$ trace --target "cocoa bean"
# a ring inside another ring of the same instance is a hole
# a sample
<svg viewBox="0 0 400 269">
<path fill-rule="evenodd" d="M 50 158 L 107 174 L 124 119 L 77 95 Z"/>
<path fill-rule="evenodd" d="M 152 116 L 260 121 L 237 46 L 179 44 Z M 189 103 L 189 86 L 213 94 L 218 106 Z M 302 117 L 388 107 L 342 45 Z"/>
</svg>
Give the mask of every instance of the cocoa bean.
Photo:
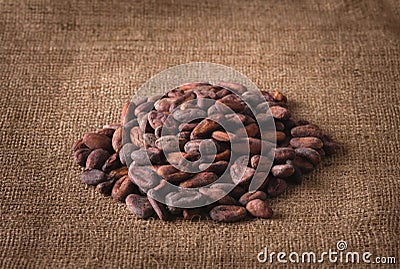
<svg viewBox="0 0 400 269">
<path fill-rule="evenodd" d="M 94 150 L 88 155 L 86 162 L 86 169 L 101 169 L 103 165 L 110 156 L 109 152 L 103 149 L 99 148 Z"/>
<path fill-rule="evenodd" d="M 294 167 L 292 165 L 288 164 L 283 164 L 279 165 L 276 165 L 272 167 L 271 171 L 274 176 L 277 177 L 285 178 L 291 176 L 295 171 Z"/>
<path fill-rule="evenodd" d="M 246 210 L 244 207 L 233 205 L 220 205 L 215 207 L 209 212 L 211 219 L 212 219 L 219 222 L 235 222 L 243 219 L 247 216 Z"/>
<path fill-rule="evenodd" d="M 112 149 L 111 139 L 107 136 L 103 134 L 92 133 L 88 133 L 84 135 L 83 139 L 83 143 L 89 148 L 94 150 L 95 149 L 101 149 L 99 148 L 106 150 L 110 152 L 114 149 Z"/>
<path fill-rule="evenodd" d="M 111 195 L 113 199 L 123 202 L 124 202 L 126 197 L 130 194 L 135 193 L 137 192 L 137 188 L 131 181 L 128 176 L 123 176 L 115 182 L 114 186 L 113 186 Z"/>
<path fill-rule="evenodd" d="M 293 138 L 290 140 L 290 144 L 295 148 L 307 148 L 320 149 L 323 147 L 323 143 L 319 138 L 315 137 L 295 137 L 297 138 Z"/>
<path fill-rule="evenodd" d="M 85 170 L 81 175 L 81 178 L 82 182 L 88 185 L 92 185 L 94 186 L 102 182 L 106 181 L 110 179 L 108 175 L 102 171 L 97 169 L 93 169 L 89 170 Z"/>
<path fill-rule="evenodd" d="M 303 125 L 295 127 L 291 129 L 291 135 L 294 137 L 315 137 L 322 138 L 322 131 L 318 126 L 311 124 L 306 124 L 308 125 Z"/>
<path fill-rule="evenodd" d="M 92 151 L 91 149 L 87 148 L 78 148 L 74 153 L 74 159 L 75 163 L 76 163 L 81 166 L 84 167 L 86 166 L 86 162 L 88 157 Z"/>
<path fill-rule="evenodd" d="M 303 158 L 314 165 L 315 166 L 317 166 L 321 161 L 321 157 L 319 153 L 315 150 L 311 148 L 296 148 L 295 151 L 296 155 L 302 158 Z"/>
<path fill-rule="evenodd" d="M 264 200 L 259 199 L 255 199 L 250 201 L 246 204 L 246 210 L 253 216 L 258 218 L 262 218 L 267 219 L 272 217 L 273 213 L 272 209 L 270 208 Z"/>
<path fill-rule="evenodd" d="M 256 199 L 266 200 L 267 199 L 267 195 L 265 192 L 261 191 L 257 191 L 253 192 L 248 192 L 244 194 L 240 197 L 239 202 L 245 207 L 248 202 L 253 200 Z"/>
<path fill-rule="evenodd" d="M 145 197 L 135 194 L 131 194 L 127 196 L 125 201 L 128 209 L 130 211 L 136 216 L 143 219 L 147 219 L 151 217 L 155 214 L 155 212 L 152 206 L 147 197 Z"/>
</svg>

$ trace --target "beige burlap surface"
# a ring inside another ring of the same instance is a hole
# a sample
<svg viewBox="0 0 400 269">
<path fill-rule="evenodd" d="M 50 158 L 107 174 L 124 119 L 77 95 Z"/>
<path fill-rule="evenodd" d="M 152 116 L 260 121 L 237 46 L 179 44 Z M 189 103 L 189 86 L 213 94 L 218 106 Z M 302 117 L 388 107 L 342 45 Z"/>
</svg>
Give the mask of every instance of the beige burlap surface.
<svg viewBox="0 0 400 269">
<path fill-rule="evenodd" d="M 233 268 L 270 267 L 269 262 L 259 263 L 256 256 L 266 246 L 270 252 L 321 252 L 335 249 L 339 239 L 347 242 L 347 251 L 370 252 L 375 256 L 395 256 L 400 263 L 399 241 L 400 109 L 400 21 L 398 1 L 115 1 L 4 1 L 0 2 L 0 127 L 1 137 L 0 160 L 0 199 L 1 211 L 0 234 L 0 264 L 2 268 L 170 268 L 174 267 Z M 274 219 L 222 225 L 211 221 L 193 222 L 180 221 L 164 223 L 158 220 L 138 220 L 124 206 L 102 196 L 80 182 L 80 169 L 72 161 L 71 143 L 86 132 L 118 120 L 120 108 L 145 81 L 166 68 L 193 61 L 205 61 L 223 64 L 242 72 L 261 88 L 282 90 L 291 101 L 294 113 L 319 125 L 342 144 L 338 154 L 325 160 L 301 185 L 290 189 L 282 196 L 270 201 L 275 212 Z M 339 262 L 333 264 L 326 261 L 322 264 L 289 264 L 290 268 L 347 266 Z M 369 265 L 378 268 L 397 268 L 389 265 Z M 346 264 L 350 267 L 365 268 L 365 263 L 357 266 Z M 275 259 L 274 266 L 282 266 Z"/>
</svg>

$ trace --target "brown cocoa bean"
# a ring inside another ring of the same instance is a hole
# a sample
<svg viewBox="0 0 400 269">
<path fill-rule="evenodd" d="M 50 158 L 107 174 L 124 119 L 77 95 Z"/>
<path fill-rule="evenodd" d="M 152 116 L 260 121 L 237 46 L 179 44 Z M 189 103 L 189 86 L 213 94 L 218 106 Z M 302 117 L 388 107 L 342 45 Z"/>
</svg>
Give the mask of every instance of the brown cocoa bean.
<svg viewBox="0 0 400 269">
<path fill-rule="evenodd" d="M 229 82 L 225 82 L 219 81 L 221 82 L 217 82 L 216 85 L 222 87 L 226 89 L 227 89 L 231 90 L 227 92 L 231 93 L 229 92 L 232 91 L 239 94 L 242 94 L 247 91 L 247 88 L 243 85 L 236 83 Z"/>
<path fill-rule="evenodd" d="M 248 202 L 253 200 L 256 199 L 266 200 L 267 199 L 267 195 L 265 192 L 261 191 L 257 191 L 253 192 L 248 192 L 244 194 L 240 197 L 239 202 L 245 207 Z"/>
<path fill-rule="evenodd" d="M 292 138 L 290 141 L 290 145 L 291 145 L 295 148 L 307 148 L 320 149 L 323 147 L 323 143 L 319 138 L 315 137 L 295 137 L 297 138 Z"/>
<path fill-rule="evenodd" d="M 147 113 L 151 111 L 154 105 L 154 102 L 147 102 L 143 103 L 137 106 L 134 111 L 134 114 L 137 118 L 139 114 L 140 113 Z"/>
<path fill-rule="evenodd" d="M 161 112 L 155 111 L 150 111 L 152 112 L 148 113 L 148 121 L 150 125 L 153 129 L 157 129 L 155 128 L 159 127 L 163 126 L 164 123 L 168 116 L 169 115 Z"/>
<path fill-rule="evenodd" d="M 86 162 L 86 169 L 101 169 L 103 165 L 110 156 L 109 152 L 103 149 L 99 148 L 94 150 L 88 155 Z"/>
<path fill-rule="evenodd" d="M 286 103 L 287 101 L 287 97 L 282 94 L 281 92 L 277 91 L 272 91 L 272 92 L 268 94 L 273 98 L 273 100 L 277 102 L 281 102 Z"/>
<path fill-rule="evenodd" d="M 150 194 L 148 192 L 148 199 L 154 210 L 159 218 L 160 219 L 164 221 L 168 220 L 169 219 L 169 215 L 167 210 L 165 206 L 163 204 L 152 198 Z"/>
<path fill-rule="evenodd" d="M 142 131 L 137 125 L 130 130 L 130 139 L 133 145 L 134 145 L 140 148 L 144 146 L 143 132 Z"/>
<path fill-rule="evenodd" d="M 293 161 L 294 164 L 300 169 L 302 173 L 306 174 L 312 171 L 314 168 L 313 164 L 303 158 L 299 156 L 296 156 Z"/>
<path fill-rule="evenodd" d="M 83 140 L 84 143 L 88 148 L 93 149 L 101 149 L 99 148 L 106 150 L 110 152 L 114 149 L 112 149 L 111 139 L 107 136 L 102 134 L 92 133 L 88 133 L 84 135 Z"/>
<path fill-rule="evenodd" d="M 272 209 L 270 208 L 264 200 L 259 199 L 255 199 L 250 201 L 246 204 L 246 210 L 253 216 L 258 218 L 262 218 L 267 219 L 272 217 L 273 213 Z"/>
<path fill-rule="evenodd" d="M 123 177 L 117 180 L 114 185 L 112 191 L 112 198 L 119 201 L 124 202 L 126 197 L 130 194 L 137 192 L 137 188 L 131 181 L 128 176 L 123 176 Z"/>
<path fill-rule="evenodd" d="M 174 119 L 180 122 L 185 123 L 189 122 L 196 119 L 201 119 L 207 117 L 207 113 L 204 111 L 200 109 L 192 108 L 190 108 L 188 109 L 183 110 L 179 109 L 175 110 L 172 115 L 173 115 Z"/>
<path fill-rule="evenodd" d="M 105 196 L 110 196 L 112 191 L 112 189 L 116 181 L 116 179 L 112 179 L 99 183 L 96 187 L 96 191 Z"/>
<path fill-rule="evenodd" d="M 291 129 L 291 135 L 294 137 L 315 137 L 322 138 L 322 130 L 317 126 L 312 124 L 308 124 L 306 125 L 302 125 L 295 127 Z"/>
<path fill-rule="evenodd" d="M 230 94 L 228 95 L 227 95 L 218 100 L 216 104 L 218 108 L 219 103 L 221 103 L 226 106 L 230 108 L 232 110 L 236 112 L 240 112 L 244 110 L 246 106 L 246 105 L 240 97 L 235 94 Z M 223 112 L 225 111 L 220 111 Z"/>
<path fill-rule="evenodd" d="M 190 139 L 193 140 L 193 139 L 206 138 L 210 137 L 212 132 L 220 128 L 220 125 L 216 122 L 212 120 L 208 119 L 204 119 L 195 127 L 191 133 Z"/>
<path fill-rule="evenodd" d="M 168 136 L 163 136 L 156 140 L 155 144 L 157 148 L 164 151 L 165 152 L 176 152 L 180 150 L 182 148 L 182 144 L 185 143 L 185 140 L 172 135 L 166 135 Z"/>
<path fill-rule="evenodd" d="M 112 146 L 115 152 L 119 152 L 122 147 L 122 141 L 123 129 L 122 127 L 118 127 L 120 128 L 116 129 L 112 137 Z"/>
<path fill-rule="evenodd" d="M 220 205 L 215 207 L 209 212 L 211 219 L 212 219 L 219 222 L 235 222 L 243 219 L 247 216 L 246 210 L 244 207 L 233 205 Z"/>
<path fill-rule="evenodd" d="M 296 148 L 295 151 L 296 155 L 302 158 L 303 158 L 311 163 L 315 166 L 317 166 L 321 161 L 321 157 L 319 153 L 315 150 L 311 148 Z"/>
<path fill-rule="evenodd" d="M 178 192 L 174 192 L 167 194 L 165 198 L 166 204 L 181 208 L 191 208 L 195 207 L 199 204 L 204 203 L 202 202 L 206 199 L 205 198 L 199 191 L 189 190 L 182 190 Z"/>
<path fill-rule="evenodd" d="M 111 171 L 110 171 L 109 175 L 111 178 L 118 179 L 126 175 L 128 175 L 128 167 L 124 166 L 121 167 L 116 169 L 115 169 Z"/>
<path fill-rule="evenodd" d="M 131 194 L 127 196 L 125 201 L 128 209 L 130 211 L 136 216 L 143 219 L 147 219 L 151 217 L 155 214 L 155 212 L 152 206 L 147 197 L 142 196 L 135 194 Z"/>
<path fill-rule="evenodd" d="M 102 171 L 97 169 L 93 169 L 89 170 L 85 170 L 81 175 L 81 178 L 82 182 L 88 185 L 92 185 L 94 186 L 102 182 L 106 181 L 110 179 L 108 175 Z"/>
<path fill-rule="evenodd" d="M 107 173 L 111 172 L 111 171 L 119 168 L 123 165 L 122 164 L 120 161 L 119 155 L 118 153 L 114 153 L 106 160 L 102 167 L 102 170 Z"/>
<path fill-rule="evenodd" d="M 185 188 L 193 188 L 202 187 L 208 185 L 212 183 L 218 179 L 218 177 L 215 173 L 209 172 L 201 172 L 197 174 L 196 174 L 191 178 L 179 184 L 180 187 Z"/>
<path fill-rule="evenodd" d="M 98 129 L 100 130 L 96 131 L 96 133 L 105 135 L 110 138 L 112 138 L 114 133 L 116 129 L 112 128 L 101 128 L 103 129 Z"/>
<path fill-rule="evenodd" d="M 335 153 L 338 148 L 338 145 L 327 135 L 323 135 L 322 139 L 323 143 L 323 149 L 327 156 L 329 156 Z"/>
<path fill-rule="evenodd" d="M 272 115 L 275 119 L 284 120 L 285 120 L 289 119 L 291 115 L 288 109 L 285 108 L 280 106 L 273 106 L 269 108 Z"/>
<path fill-rule="evenodd" d="M 84 167 L 86 166 L 86 162 L 88 157 L 92 151 L 91 149 L 87 148 L 78 148 L 74 153 L 74 159 L 75 163 L 76 163 L 81 166 Z"/>
<path fill-rule="evenodd" d="M 130 166 L 128 174 L 131 181 L 137 185 L 141 190 L 146 191 L 160 184 L 161 179 L 151 168 L 143 166 L 143 167 Z"/>
<path fill-rule="evenodd" d="M 197 219 L 199 219 L 199 220 L 204 218 L 205 220 L 208 216 L 208 213 L 206 209 L 207 208 L 202 207 L 201 208 L 185 209 L 184 209 L 182 213 L 183 215 L 183 219 L 186 220 L 193 221 Z"/>
<path fill-rule="evenodd" d="M 228 162 L 224 161 L 219 161 L 211 164 L 205 163 L 199 165 L 199 169 L 202 171 L 209 172 L 213 172 L 218 175 L 220 175 L 224 173 L 227 168 L 229 164 Z"/>
<path fill-rule="evenodd" d="M 292 148 L 286 147 L 279 147 L 275 149 L 274 163 L 277 164 L 282 164 L 286 163 L 287 160 L 293 160 L 295 157 L 295 152 Z"/>
<path fill-rule="evenodd" d="M 277 177 L 285 178 L 291 176 L 295 171 L 294 167 L 292 165 L 288 164 L 279 164 L 281 165 L 276 165 L 272 167 L 271 171 L 274 176 Z"/>
<path fill-rule="evenodd" d="M 287 187 L 287 182 L 286 184 L 285 180 L 278 178 L 274 178 L 274 177 L 270 179 L 268 184 L 267 187 L 267 192 L 270 196 L 274 197 L 278 196 L 286 191 Z"/>
</svg>

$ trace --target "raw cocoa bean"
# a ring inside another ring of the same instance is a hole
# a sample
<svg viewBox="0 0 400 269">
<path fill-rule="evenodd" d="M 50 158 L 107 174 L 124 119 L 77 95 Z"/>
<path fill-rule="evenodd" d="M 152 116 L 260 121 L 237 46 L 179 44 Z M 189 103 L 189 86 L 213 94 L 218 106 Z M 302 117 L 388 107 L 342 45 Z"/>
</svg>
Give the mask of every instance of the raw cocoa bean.
<svg viewBox="0 0 400 269">
<path fill-rule="evenodd" d="M 272 167 L 271 171 L 274 176 L 277 177 L 285 178 L 291 176 L 295 171 L 294 167 L 292 165 L 288 164 L 283 164 L 279 165 L 276 165 Z"/>
<path fill-rule="evenodd" d="M 278 196 L 286 191 L 287 187 L 287 182 L 286 184 L 285 180 L 278 178 L 274 178 L 274 177 L 270 179 L 267 188 L 267 192 L 270 196 L 274 197 Z"/>
<path fill-rule="evenodd" d="M 229 134 L 223 131 L 214 131 L 212 134 L 212 138 L 218 141 L 224 142 L 228 142 L 230 141 L 230 137 Z M 232 135 L 233 137 L 233 134 Z"/>
<path fill-rule="evenodd" d="M 122 144 L 123 129 L 124 128 L 120 127 L 114 131 L 112 138 L 112 146 L 115 152 L 119 152 L 122 147 L 123 142 Z"/>
<path fill-rule="evenodd" d="M 323 149 L 326 154 L 327 155 L 329 156 L 335 153 L 338 148 L 338 145 L 327 135 L 323 135 L 322 139 L 323 143 Z"/>
<path fill-rule="evenodd" d="M 193 220 L 200 219 L 205 219 L 208 217 L 208 213 L 206 209 L 207 208 L 202 207 L 201 208 L 185 209 L 183 211 L 183 216 L 184 220 L 195 221 Z"/>
<path fill-rule="evenodd" d="M 84 167 L 86 166 L 86 162 L 89 155 L 92 151 L 91 149 L 87 148 L 78 148 L 74 153 L 74 159 L 75 163 L 76 163 L 81 166 Z"/>
<path fill-rule="evenodd" d="M 312 171 L 314 168 L 313 164 L 303 158 L 299 156 L 296 156 L 293 161 L 294 164 L 300 169 L 302 173 L 306 174 Z"/>
<path fill-rule="evenodd" d="M 178 109 L 174 111 L 172 115 L 173 115 L 174 119 L 175 119 L 180 122 L 186 123 L 196 119 L 201 119 L 207 117 L 207 113 L 204 111 L 200 109 L 192 108 L 188 109 L 186 109 L 184 110 Z"/>
<path fill-rule="evenodd" d="M 218 177 L 215 173 L 209 172 L 201 172 L 197 174 L 196 174 L 191 178 L 179 184 L 180 187 L 185 188 L 193 188 L 202 187 L 208 185 L 212 183 L 218 179 Z"/>
<path fill-rule="evenodd" d="M 221 199 L 225 196 L 228 195 L 228 192 L 223 190 L 224 189 L 216 188 L 211 188 L 201 187 L 199 190 L 199 192 L 203 194 L 204 196 L 208 198 L 209 201 L 213 202 L 217 201 Z"/>
<path fill-rule="evenodd" d="M 169 219 L 169 215 L 167 210 L 165 206 L 163 204 L 152 198 L 151 199 L 151 194 L 148 198 L 148 199 L 154 210 L 159 218 L 160 219 L 165 221 Z M 148 194 L 149 196 L 149 193 Z"/>
<path fill-rule="evenodd" d="M 295 148 L 307 148 L 320 149 L 323 147 L 323 143 L 319 138 L 315 137 L 295 137 L 297 138 L 293 138 L 290 140 L 290 144 Z"/>
<path fill-rule="evenodd" d="M 165 200 L 168 205 L 173 205 L 180 208 L 191 208 L 195 207 L 200 204 L 205 200 L 205 198 L 200 192 L 192 190 L 182 190 L 182 191 L 170 193 L 166 195 Z"/>
<path fill-rule="evenodd" d="M 248 202 L 253 200 L 256 199 L 266 200 L 267 199 L 267 195 L 265 192 L 261 191 L 257 191 L 253 192 L 248 192 L 244 194 L 240 197 L 239 202 L 245 207 Z"/>
<path fill-rule="evenodd" d="M 281 92 L 277 91 L 272 91 L 269 95 L 275 100 L 273 101 L 286 103 L 287 101 L 287 97 L 282 94 Z"/>
<path fill-rule="evenodd" d="M 116 181 L 117 180 L 113 178 L 113 179 L 108 180 L 100 183 L 96 186 L 96 191 L 105 196 L 110 196 L 112 191 L 112 189 Z"/>
<path fill-rule="evenodd" d="M 246 210 L 244 207 L 233 205 L 220 205 L 215 207 L 209 212 L 211 219 L 212 219 L 219 222 L 235 222 L 243 219 L 247 216 Z"/>
<path fill-rule="evenodd" d="M 130 211 L 136 216 L 143 219 L 147 219 L 151 217 L 155 214 L 155 212 L 152 206 L 147 197 L 145 197 L 135 194 L 131 194 L 126 197 L 126 204 L 129 211 Z"/>
<path fill-rule="evenodd" d="M 215 183 L 210 186 L 211 190 L 213 188 L 218 188 L 223 190 L 229 193 L 229 195 L 235 198 L 235 199 L 239 199 L 246 191 L 245 189 L 240 186 L 230 183 Z"/>
<path fill-rule="evenodd" d="M 288 109 L 285 108 L 280 106 L 273 106 L 269 108 L 272 115 L 275 119 L 284 120 L 285 120 L 289 119 L 291 115 Z"/>
<path fill-rule="evenodd" d="M 267 219 L 272 217 L 273 213 L 272 209 L 270 208 L 264 200 L 259 199 L 255 199 L 250 201 L 246 204 L 246 210 L 253 216 L 258 218 L 262 218 Z"/>
<path fill-rule="evenodd" d="M 150 168 L 145 166 L 141 167 L 130 166 L 128 174 L 131 181 L 134 183 L 141 189 L 144 191 L 146 191 L 160 184 L 161 178 Z"/>
<path fill-rule="evenodd" d="M 228 95 L 227 95 L 218 100 L 216 104 L 218 108 L 219 103 L 221 103 L 226 106 L 230 108 L 232 110 L 236 112 L 240 112 L 244 110 L 246 106 L 246 105 L 240 97 L 235 94 L 230 94 Z M 225 111 L 220 111 L 223 112 Z"/>
<path fill-rule="evenodd" d="M 88 155 L 86 162 L 86 169 L 101 169 L 103 165 L 110 156 L 109 152 L 103 149 L 99 148 L 94 150 Z"/>
<path fill-rule="evenodd" d="M 179 150 L 182 146 L 182 145 L 185 141 L 184 139 L 171 135 L 166 135 L 168 136 L 163 136 L 156 140 L 155 144 L 157 148 L 164 151 L 165 152 L 174 152 L 179 151 Z"/>
<path fill-rule="evenodd" d="M 286 147 L 275 148 L 274 164 L 282 164 L 286 163 L 287 160 L 293 160 L 295 157 L 295 152 L 292 148 Z"/>
<path fill-rule="evenodd" d="M 106 160 L 102 167 L 102 170 L 107 173 L 111 172 L 113 170 L 120 168 L 122 165 L 121 161 L 120 163 L 119 155 L 118 153 L 114 153 Z"/>
<path fill-rule="evenodd" d="M 199 169 L 202 171 L 209 172 L 213 172 L 218 175 L 220 175 L 224 173 L 227 168 L 229 164 L 228 162 L 224 161 L 219 161 L 211 164 L 205 163 L 199 165 Z"/>
<path fill-rule="evenodd" d="M 143 112 L 147 113 L 151 111 L 154 105 L 154 102 L 147 102 L 143 103 L 137 106 L 134 111 L 134 114 L 137 118 L 139 114 L 139 113 L 143 113 Z"/>
<path fill-rule="evenodd" d="M 106 181 L 110 179 L 108 175 L 102 171 L 97 169 L 93 169 L 89 170 L 85 170 L 81 175 L 81 178 L 82 182 L 88 185 L 92 185 L 94 186 L 102 182 Z"/>
<path fill-rule="evenodd" d="M 152 133 L 145 133 L 144 135 L 143 133 L 144 146 L 147 147 L 155 147 L 155 141 L 157 140 L 156 136 Z"/>
<path fill-rule="evenodd" d="M 227 89 L 231 90 L 227 92 L 229 92 L 232 91 L 236 93 L 241 94 L 247 91 L 247 88 L 243 85 L 237 83 L 227 82 L 223 82 L 221 81 L 216 83 L 217 86 L 220 86 L 226 89 Z"/>
<path fill-rule="evenodd" d="M 121 167 L 116 169 L 115 169 L 111 171 L 110 170 L 109 176 L 112 178 L 118 179 L 126 175 L 128 175 L 128 167 L 124 166 Z"/>
<path fill-rule="evenodd" d="M 134 126 L 130 131 L 130 139 L 133 145 L 134 145 L 140 148 L 144 146 L 143 133 L 139 126 Z"/>
<path fill-rule="evenodd" d="M 303 158 L 311 163 L 315 166 L 317 166 L 321 161 L 321 157 L 319 153 L 315 150 L 311 148 L 296 148 L 295 151 L 296 155 Z"/>
<path fill-rule="evenodd" d="M 153 129 L 156 129 L 158 127 L 164 126 L 163 125 L 168 116 L 167 114 L 161 112 L 155 111 L 150 111 L 152 112 L 148 113 L 148 121 L 150 125 Z"/>
<path fill-rule="evenodd" d="M 114 185 L 112 191 L 112 195 L 111 193 L 112 198 L 119 201 L 124 202 L 126 197 L 130 194 L 135 193 L 137 192 L 137 188 L 131 181 L 128 176 L 123 176 L 123 177 L 117 180 Z"/>
<path fill-rule="evenodd" d="M 322 130 L 317 126 L 312 124 L 308 124 L 306 125 L 302 125 L 295 127 L 291 129 L 291 135 L 294 137 L 315 137 L 322 138 Z"/>
<path fill-rule="evenodd" d="M 112 149 L 111 139 L 107 136 L 102 134 L 92 133 L 88 133 L 84 135 L 83 139 L 83 143 L 89 148 L 94 150 L 95 149 L 101 149 L 99 148 L 106 150 L 110 152 L 114 149 Z"/>
<path fill-rule="evenodd" d="M 221 127 L 220 126 L 217 122 L 209 119 L 204 119 L 195 127 L 191 133 L 190 139 L 193 140 L 193 139 L 206 138 L 210 137 L 211 133 Z"/>
</svg>

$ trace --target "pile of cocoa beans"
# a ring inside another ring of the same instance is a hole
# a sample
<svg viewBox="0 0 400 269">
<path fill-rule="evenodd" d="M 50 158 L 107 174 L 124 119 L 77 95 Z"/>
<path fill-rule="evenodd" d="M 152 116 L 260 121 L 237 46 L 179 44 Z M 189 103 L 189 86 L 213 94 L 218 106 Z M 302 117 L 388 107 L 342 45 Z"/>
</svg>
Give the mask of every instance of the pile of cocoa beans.
<svg viewBox="0 0 400 269">
<path fill-rule="evenodd" d="M 259 97 L 240 84 L 221 82 L 214 85 L 207 83 L 188 83 L 171 90 L 165 94 L 137 99 L 129 102 L 123 107 L 119 123 L 107 125 L 96 131 L 87 133 L 73 144 L 74 159 L 76 163 L 84 168 L 81 177 L 82 182 L 95 187 L 98 192 L 115 200 L 126 203 L 128 210 L 138 217 L 145 219 L 157 216 L 160 220 L 172 220 L 180 217 L 186 220 L 210 218 L 222 222 L 233 222 L 253 217 L 267 219 L 272 217 L 273 212 L 267 201 L 285 192 L 289 184 L 301 184 L 304 174 L 310 173 L 321 161 L 323 157 L 333 154 L 337 147 L 336 143 L 316 125 L 304 120 L 296 120 L 289 110 L 287 99 L 280 91 L 260 91 Z M 249 152 L 243 151 L 242 156 L 232 158 L 233 145 L 248 145 Z M 260 126 L 265 118 L 274 124 L 273 133 L 264 134 Z M 221 126 L 220 121 L 228 124 L 234 129 L 240 125 L 244 127 L 244 131 L 228 132 Z M 181 170 L 176 166 L 187 160 L 186 166 L 190 166 L 190 170 Z M 250 187 L 251 181 L 257 177 L 256 189 Z M 248 102 L 255 106 L 257 115 L 249 108 Z M 180 188 L 172 190 L 165 187 L 173 185 Z M 214 104 L 207 104 L 205 99 L 214 100 Z M 187 207 L 192 202 L 200 206 Z M 232 110 L 229 111 L 220 106 L 222 104 Z M 170 131 L 172 125 L 178 132 Z M 266 156 L 270 156 L 270 162 L 266 161 Z M 267 150 L 263 151 L 263 144 Z"/>
</svg>

